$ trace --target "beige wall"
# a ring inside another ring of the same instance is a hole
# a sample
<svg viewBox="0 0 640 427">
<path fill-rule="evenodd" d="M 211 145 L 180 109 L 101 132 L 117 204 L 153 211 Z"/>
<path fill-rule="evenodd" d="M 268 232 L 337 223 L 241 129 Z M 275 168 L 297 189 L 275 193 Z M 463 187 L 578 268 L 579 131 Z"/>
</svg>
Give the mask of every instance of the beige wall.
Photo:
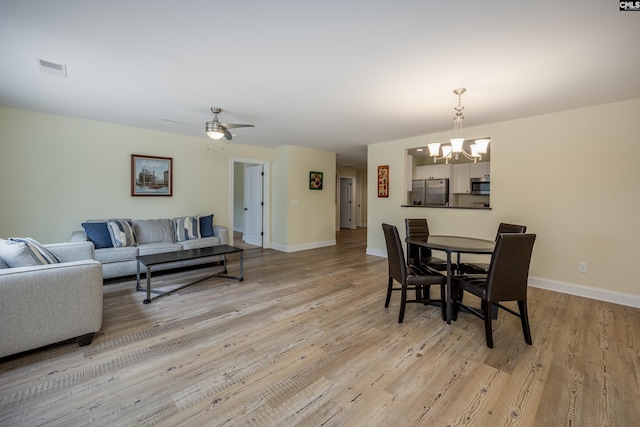
<svg viewBox="0 0 640 427">
<path fill-rule="evenodd" d="M 273 248 L 288 251 L 293 251 L 308 248 L 335 244 L 335 220 L 334 209 L 336 164 L 335 153 L 292 146 L 286 146 L 274 150 L 273 172 L 274 182 L 274 211 L 273 224 L 274 230 L 288 230 L 278 233 L 281 239 L 273 241 Z M 309 190 L 309 175 L 310 171 L 323 172 L 323 190 Z"/>
<path fill-rule="evenodd" d="M 89 218 L 162 218 L 214 212 L 214 223 L 231 227 L 230 206 L 234 198 L 230 196 L 231 159 L 238 158 L 271 162 L 270 192 L 273 224 L 269 234 L 274 241 L 282 242 L 286 250 L 324 245 L 335 240 L 333 209 L 335 165 L 335 154 L 287 147 L 276 150 L 161 132 L 15 109 L 0 107 L 0 180 L 3 184 L 0 190 L 0 237 L 30 236 L 44 243 L 67 241 L 74 230 L 81 229 L 80 223 Z M 130 197 L 130 157 L 131 153 L 173 158 L 174 197 Z M 309 192 L 307 180 L 309 170 L 325 171 L 325 189 L 320 192 Z M 285 201 L 297 197 L 301 202 L 294 210 Z M 279 213 L 289 210 L 288 221 L 280 221 Z M 294 167 L 282 165 L 282 161 L 294 163 Z M 277 166 L 283 166 L 283 174 Z"/>
<path fill-rule="evenodd" d="M 466 138 L 488 135 L 492 137 L 491 149 L 492 209 L 485 211 L 427 208 L 403 208 L 406 186 L 404 150 L 430 142 L 446 142 L 452 135 L 448 132 L 370 145 L 368 151 L 369 195 L 367 251 L 382 256 L 386 251 L 380 223 L 386 222 L 396 225 L 404 238 L 404 217 L 428 217 L 431 233 L 470 236 L 493 239 L 499 222 L 510 222 L 528 225 L 528 231 L 537 234 L 530 273 L 540 286 L 559 289 L 588 296 L 602 297 L 604 293 L 618 301 L 630 298 L 636 306 L 640 305 L 640 280 L 632 267 L 637 260 L 640 229 L 637 221 L 640 210 L 640 142 L 639 99 L 464 129 Z M 390 164 L 390 198 L 378 198 L 375 190 L 376 167 L 383 164 Z M 588 273 L 578 273 L 578 261 L 588 262 Z"/>
</svg>

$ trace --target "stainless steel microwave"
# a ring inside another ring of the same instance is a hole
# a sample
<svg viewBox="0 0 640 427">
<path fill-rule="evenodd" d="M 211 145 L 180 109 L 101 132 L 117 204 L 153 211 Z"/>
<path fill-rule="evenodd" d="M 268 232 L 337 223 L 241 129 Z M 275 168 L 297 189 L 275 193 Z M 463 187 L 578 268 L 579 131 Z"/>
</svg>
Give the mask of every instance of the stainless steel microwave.
<svg viewBox="0 0 640 427">
<path fill-rule="evenodd" d="M 490 195 L 490 179 L 488 176 L 481 178 L 470 178 L 470 194 L 475 195 Z"/>
</svg>

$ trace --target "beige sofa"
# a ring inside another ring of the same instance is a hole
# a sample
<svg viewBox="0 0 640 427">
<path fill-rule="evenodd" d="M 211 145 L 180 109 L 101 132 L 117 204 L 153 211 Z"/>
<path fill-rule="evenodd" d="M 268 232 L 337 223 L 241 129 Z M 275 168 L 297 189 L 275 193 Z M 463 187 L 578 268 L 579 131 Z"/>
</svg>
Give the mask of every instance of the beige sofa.
<svg viewBox="0 0 640 427">
<path fill-rule="evenodd" d="M 43 245 L 59 259 L 61 263 L 23 267 L 10 268 L 4 261 L 0 262 L 0 358 L 77 337 L 80 346 L 91 344 L 94 333 L 100 330 L 102 323 L 103 303 L 102 272 L 100 262 L 93 260 L 94 248 L 90 242 L 63 243 Z"/>
</svg>

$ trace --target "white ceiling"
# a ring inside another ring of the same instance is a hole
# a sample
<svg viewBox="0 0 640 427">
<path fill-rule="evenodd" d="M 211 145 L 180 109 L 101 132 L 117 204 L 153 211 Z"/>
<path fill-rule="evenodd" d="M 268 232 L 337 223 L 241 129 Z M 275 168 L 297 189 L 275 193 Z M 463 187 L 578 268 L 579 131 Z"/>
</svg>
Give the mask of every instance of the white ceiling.
<svg viewBox="0 0 640 427">
<path fill-rule="evenodd" d="M 339 165 L 366 165 L 366 145 L 451 129 L 457 97 L 451 92 L 460 86 L 468 89 L 462 98 L 466 127 L 640 97 L 640 12 L 621 12 L 617 1 L 594 0 L 536 1 L 459 0 L 455 2 L 422 0 L 393 2 L 373 0 L 171 1 L 3 0 L 0 4 L 0 105 L 202 137 L 202 144 L 222 144 L 205 138 L 204 123 L 213 118 L 209 107 L 222 107 L 221 123 L 252 123 L 256 127 L 235 129 L 232 143 L 269 147 L 295 145 L 337 152 Z M 67 65 L 67 79 L 39 71 L 36 58 Z"/>
</svg>

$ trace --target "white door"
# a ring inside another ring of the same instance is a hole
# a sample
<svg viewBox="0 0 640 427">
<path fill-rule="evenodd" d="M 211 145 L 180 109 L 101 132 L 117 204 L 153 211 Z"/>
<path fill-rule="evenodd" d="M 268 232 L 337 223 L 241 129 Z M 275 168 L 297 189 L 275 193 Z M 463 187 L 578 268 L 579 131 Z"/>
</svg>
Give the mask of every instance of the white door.
<svg viewBox="0 0 640 427">
<path fill-rule="evenodd" d="M 340 228 L 352 228 L 352 190 L 351 192 L 352 184 L 352 179 L 348 178 L 340 178 Z"/>
<path fill-rule="evenodd" d="M 263 247 L 262 237 L 263 227 L 262 229 L 263 219 L 263 165 L 257 165 L 251 166 L 247 165 L 245 168 L 245 184 L 244 199 L 245 203 L 244 210 L 244 226 L 243 241 L 249 244 Z"/>
</svg>

